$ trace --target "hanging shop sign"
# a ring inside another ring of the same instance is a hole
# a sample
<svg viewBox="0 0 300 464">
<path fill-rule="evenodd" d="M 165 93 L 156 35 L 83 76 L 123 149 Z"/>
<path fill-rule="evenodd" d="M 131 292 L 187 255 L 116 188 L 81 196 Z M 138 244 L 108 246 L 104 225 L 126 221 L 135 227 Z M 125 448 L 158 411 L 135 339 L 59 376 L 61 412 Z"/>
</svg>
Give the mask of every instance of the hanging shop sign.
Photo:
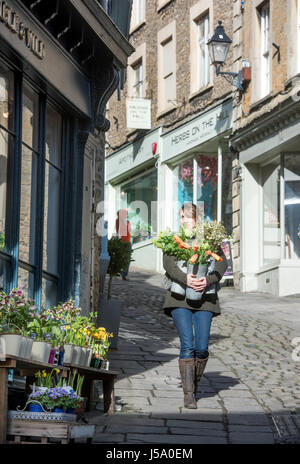
<svg viewBox="0 0 300 464">
<path fill-rule="evenodd" d="M 17 34 L 18 38 L 22 41 L 24 41 L 26 47 L 31 50 L 34 55 L 43 60 L 45 56 L 45 43 L 39 38 L 37 34 L 28 27 L 20 17 L 9 5 L 6 1 L 0 1 L 0 21 L 6 25 L 13 33 Z"/>
<path fill-rule="evenodd" d="M 162 161 L 167 161 L 175 156 L 185 152 L 229 129 L 232 127 L 232 101 L 231 99 L 214 108 L 207 111 L 177 128 L 162 135 Z"/>
<path fill-rule="evenodd" d="M 126 104 L 126 112 L 127 128 L 138 129 L 151 129 L 151 99 L 144 99 L 127 99 Z"/>
</svg>

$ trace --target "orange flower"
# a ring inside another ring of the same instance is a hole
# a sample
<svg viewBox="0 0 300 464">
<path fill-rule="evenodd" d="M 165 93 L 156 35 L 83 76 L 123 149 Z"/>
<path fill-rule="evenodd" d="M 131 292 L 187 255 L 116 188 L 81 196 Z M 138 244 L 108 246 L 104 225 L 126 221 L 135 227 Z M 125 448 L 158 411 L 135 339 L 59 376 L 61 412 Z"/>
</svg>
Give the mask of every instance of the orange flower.
<svg viewBox="0 0 300 464">
<path fill-rule="evenodd" d="M 181 242 L 179 245 L 180 248 L 189 249 L 190 249 L 190 245 L 186 244 L 185 242 Z"/>
<path fill-rule="evenodd" d="M 199 244 L 198 246 L 195 242 L 193 245 L 193 250 L 196 251 L 199 249 Z"/>
<path fill-rule="evenodd" d="M 181 244 L 182 243 L 182 239 L 176 235 L 174 235 L 173 239 L 176 243 Z"/>
<path fill-rule="evenodd" d="M 210 250 L 205 252 L 206 254 L 211 256 L 217 261 L 221 262 L 222 260 L 222 258 L 218 255 L 217 254 L 212 252 Z"/>
<path fill-rule="evenodd" d="M 194 264 L 197 260 L 198 258 L 198 254 L 194 254 L 190 259 L 190 263 Z"/>
</svg>

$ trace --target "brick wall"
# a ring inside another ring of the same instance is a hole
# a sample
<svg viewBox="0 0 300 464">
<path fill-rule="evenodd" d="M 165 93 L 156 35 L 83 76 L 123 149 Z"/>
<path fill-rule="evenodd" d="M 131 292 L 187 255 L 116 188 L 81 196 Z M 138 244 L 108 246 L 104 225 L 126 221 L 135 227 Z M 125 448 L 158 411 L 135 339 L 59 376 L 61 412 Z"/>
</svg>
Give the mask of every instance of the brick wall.
<svg viewBox="0 0 300 464">
<path fill-rule="evenodd" d="M 140 28 L 131 34 L 130 41 L 135 48 L 146 41 L 146 72 L 144 84 L 146 88 L 145 98 L 152 99 L 152 128 L 163 126 L 164 131 L 177 126 L 203 110 L 210 105 L 217 102 L 232 91 L 232 87 L 221 77 L 216 77 L 214 69 L 213 82 L 214 86 L 190 99 L 190 8 L 200 0 L 173 0 L 157 12 L 157 0 L 146 0 L 146 21 Z M 177 64 L 176 68 L 177 92 L 177 101 L 174 109 L 161 117 L 157 117 L 157 32 L 174 20 L 176 21 L 176 52 Z M 111 154 L 114 150 L 142 135 L 141 131 L 126 130 L 126 98 L 128 94 L 126 82 L 124 89 L 121 93 L 121 99 L 119 103 L 116 92 L 110 100 L 107 115 L 111 122 L 111 128 L 107 134 L 108 148 L 107 155 Z M 233 33 L 232 22 L 232 0 L 214 0 L 213 5 L 213 18 L 214 30 L 220 19 L 223 23 L 227 34 L 231 37 Z M 233 54 L 231 49 L 227 59 L 227 64 L 224 70 L 231 70 Z M 214 31 L 210 31 L 210 37 Z"/>
</svg>

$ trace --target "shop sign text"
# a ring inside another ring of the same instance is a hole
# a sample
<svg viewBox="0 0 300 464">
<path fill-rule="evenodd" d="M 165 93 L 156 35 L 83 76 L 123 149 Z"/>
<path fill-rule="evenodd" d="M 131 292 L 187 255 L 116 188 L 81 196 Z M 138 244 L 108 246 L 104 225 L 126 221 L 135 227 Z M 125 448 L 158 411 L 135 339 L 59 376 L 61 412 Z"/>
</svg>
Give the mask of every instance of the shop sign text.
<svg viewBox="0 0 300 464">
<path fill-rule="evenodd" d="M 12 32 L 16 34 L 20 40 L 25 42 L 25 46 L 31 50 L 38 58 L 43 59 L 45 56 L 45 45 L 43 41 L 39 39 L 39 37 L 22 21 L 17 13 L 10 7 L 6 1 L 0 1 L 0 19 Z"/>
</svg>

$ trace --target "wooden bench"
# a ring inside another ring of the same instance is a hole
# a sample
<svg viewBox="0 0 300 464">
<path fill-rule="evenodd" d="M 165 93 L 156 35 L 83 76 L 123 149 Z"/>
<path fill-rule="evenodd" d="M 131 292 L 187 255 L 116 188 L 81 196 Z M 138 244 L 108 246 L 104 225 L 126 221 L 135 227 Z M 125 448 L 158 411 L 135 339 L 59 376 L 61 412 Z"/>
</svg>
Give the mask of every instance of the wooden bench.
<svg viewBox="0 0 300 464">
<path fill-rule="evenodd" d="M 56 367 L 60 369 L 66 378 L 70 370 L 76 369 L 80 375 L 84 375 L 85 379 L 83 385 L 82 396 L 86 396 L 88 400 L 87 407 L 89 411 L 91 409 L 93 394 L 93 380 L 100 380 L 103 382 L 104 412 L 109 413 L 114 413 L 114 382 L 119 372 L 108 370 L 91 368 L 78 365 L 68 364 L 61 366 L 55 366 L 51 364 L 39 362 L 14 356 L 8 355 L 4 361 L 0 359 L 0 444 L 5 443 L 7 430 L 8 391 L 8 372 L 12 368 L 22 376 L 26 376 L 26 393 L 30 393 L 29 389 L 29 385 L 34 379 L 34 373 L 39 370 L 43 370 L 50 371 Z"/>
<path fill-rule="evenodd" d="M 100 369 L 78 365 L 68 364 L 66 362 L 65 366 L 70 368 L 72 370 L 76 369 L 79 374 L 84 376 L 85 379 L 83 385 L 82 396 L 88 397 L 87 409 L 88 411 L 92 409 L 93 394 L 94 390 L 93 386 L 93 382 L 100 379 L 103 383 L 104 413 L 113 413 L 114 411 L 115 400 L 114 399 L 114 382 L 119 372 L 111 370 Z"/>
</svg>

